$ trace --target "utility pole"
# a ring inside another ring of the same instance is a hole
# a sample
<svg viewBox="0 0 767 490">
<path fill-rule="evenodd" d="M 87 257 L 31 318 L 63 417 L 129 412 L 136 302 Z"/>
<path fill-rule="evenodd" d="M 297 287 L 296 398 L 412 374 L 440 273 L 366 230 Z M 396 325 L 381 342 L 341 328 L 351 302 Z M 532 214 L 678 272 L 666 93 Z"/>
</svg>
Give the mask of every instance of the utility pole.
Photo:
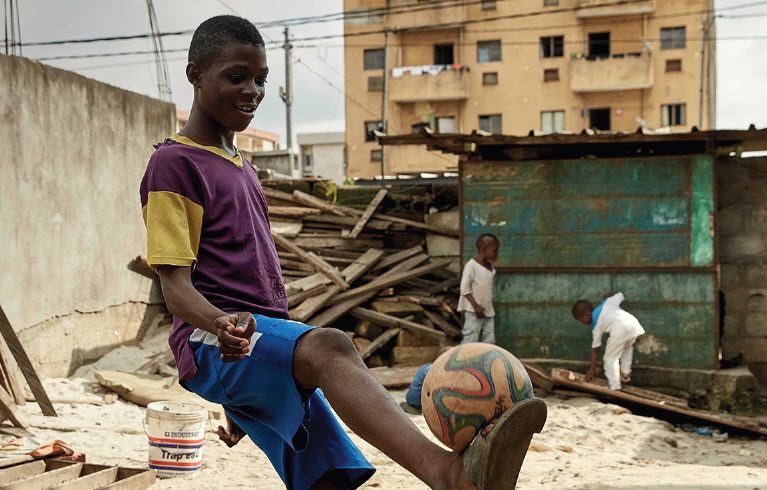
<svg viewBox="0 0 767 490">
<path fill-rule="evenodd" d="M 293 99 L 292 76 L 292 46 L 290 42 L 289 28 L 287 26 L 284 30 L 285 41 L 283 46 L 285 53 L 286 86 L 280 88 L 280 96 L 284 102 L 286 107 L 286 141 L 288 150 L 292 153 L 293 148 L 292 127 L 292 107 Z"/>
<path fill-rule="evenodd" d="M 383 74 L 382 107 L 382 131 L 384 134 L 388 134 L 387 127 L 388 129 L 387 120 L 387 105 L 388 73 L 388 39 L 389 33 L 388 29 L 384 31 L 385 39 L 383 54 Z M 385 175 L 386 153 L 386 145 L 381 145 L 381 185 L 385 187 Z"/>
<path fill-rule="evenodd" d="M 703 110 L 704 88 L 705 57 L 706 52 L 707 32 L 707 17 L 706 13 L 702 13 L 702 22 L 701 26 L 702 30 L 702 44 L 701 49 L 700 72 L 699 97 L 699 108 L 698 129 L 703 130 L 702 124 L 703 120 Z"/>
<path fill-rule="evenodd" d="M 156 14 L 152 0 L 146 0 L 147 4 L 150 26 L 152 33 L 152 37 L 157 75 L 158 93 L 161 100 L 168 102 L 172 102 L 172 93 L 169 72 L 160 30 Z"/>
</svg>

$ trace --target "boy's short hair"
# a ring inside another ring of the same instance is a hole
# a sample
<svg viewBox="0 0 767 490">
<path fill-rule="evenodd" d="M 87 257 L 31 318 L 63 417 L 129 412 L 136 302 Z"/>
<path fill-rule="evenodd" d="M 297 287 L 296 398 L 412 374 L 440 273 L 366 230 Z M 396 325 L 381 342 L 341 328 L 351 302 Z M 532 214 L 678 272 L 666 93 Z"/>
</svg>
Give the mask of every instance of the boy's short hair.
<svg viewBox="0 0 767 490">
<path fill-rule="evenodd" d="M 188 61 L 202 67 L 209 65 L 224 48 L 231 44 L 242 44 L 262 47 L 265 43 L 256 26 L 248 20 L 240 17 L 229 15 L 220 15 L 208 19 L 201 23 L 195 31 L 190 44 L 188 55 Z"/>
<path fill-rule="evenodd" d="M 482 248 L 483 242 L 490 240 L 494 241 L 496 244 L 500 244 L 500 243 L 497 237 L 492 234 L 488 233 L 483 233 L 477 238 L 476 242 L 476 246 L 478 250 Z"/>
<path fill-rule="evenodd" d="M 589 301 L 585 300 L 579 300 L 574 303 L 572 310 L 573 317 L 577 317 L 592 310 L 593 310 L 593 305 Z"/>
</svg>

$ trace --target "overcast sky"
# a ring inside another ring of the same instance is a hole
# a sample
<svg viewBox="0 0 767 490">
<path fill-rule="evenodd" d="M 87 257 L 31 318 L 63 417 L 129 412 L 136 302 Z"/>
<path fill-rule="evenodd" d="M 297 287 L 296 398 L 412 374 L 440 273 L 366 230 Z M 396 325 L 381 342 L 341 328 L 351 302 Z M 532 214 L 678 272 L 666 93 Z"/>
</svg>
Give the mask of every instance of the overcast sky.
<svg viewBox="0 0 767 490">
<path fill-rule="evenodd" d="M 757 3 L 762 5 L 720 13 L 737 18 L 717 18 L 718 82 L 717 127 L 744 129 L 751 123 L 767 128 L 767 3 L 753 0 L 715 0 L 716 9 L 739 5 Z M 29 42 L 140 34 L 150 30 L 145 0 L 23 0 L 19 2 L 22 42 Z M 343 39 L 321 41 L 317 47 L 296 49 L 294 54 L 301 62 L 294 65 L 294 123 L 296 132 L 344 131 Z M 266 21 L 339 12 L 343 10 L 343 0 L 154 0 L 160 29 L 164 32 L 192 29 L 212 15 L 237 13 L 248 18 L 258 25 Z M 156 74 L 153 54 L 116 57 L 44 61 L 49 64 L 135 92 L 157 97 Z M 280 134 L 280 141 L 285 142 L 285 109 L 278 90 L 285 80 L 283 49 L 268 50 L 270 72 L 266 97 L 254 119 L 253 126 Z M 23 55 L 33 58 L 79 54 L 152 50 L 151 39 L 50 46 L 24 47 Z M 167 54 L 174 101 L 178 109 L 189 110 L 192 102 L 192 91 L 184 76 L 185 52 L 172 52 Z M 291 27 L 291 36 L 298 38 L 309 36 L 342 33 L 343 24 L 337 21 Z M 164 37 L 165 49 L 186 49 L 192 35 Z M 266 41 L 283 39 L 282 27 L 261 29 Z M 332 83 L 335 88 L 310 71 L 314 71 Z M 737 36 L 763 39 L 725 39 Z M 351 97 L 359 88 L 349 87 Z"/>
</svg>

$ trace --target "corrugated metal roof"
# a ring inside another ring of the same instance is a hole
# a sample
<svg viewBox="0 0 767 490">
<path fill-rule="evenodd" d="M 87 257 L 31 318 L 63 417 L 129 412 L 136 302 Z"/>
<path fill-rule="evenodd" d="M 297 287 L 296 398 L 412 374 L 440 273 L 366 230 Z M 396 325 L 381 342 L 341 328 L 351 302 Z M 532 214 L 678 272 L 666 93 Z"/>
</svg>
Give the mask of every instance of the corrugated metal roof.
<svg viewBox="0 0 767 490">
<path fill-rule="evenodd" d="M 546 146 L 553 151 L 577 148 L 584 152 L 591 150 L 597 153 L 609 147 L 634 148 L 657 148 L 659 153 L 678 153 L 682 147 L 692 150 L 705 147 L 711 149 L 733 148 L 742 151 L 767 151 L 767 129 L 758 130 L 753 125 L 747 130 L 714 130 L 700 131 L 695 128 L 690 132 L 682 133 L 663 133 L 646 131 L 640 128 L 635 132 L 603 132 L 585 131 L 579 134 L 554 134 L 537 136 L 532 133 L 526 136 L 494 135 L 482 135 L 475 132 L 468 134 L 431 134 L 424 132 L 413 134 L 379 136 L 378 140 L 381 145 L 425 145 L 432 150 L 440 150 L 446 153 L 469 155 L 499 154 L 510 150 L 539 149 Z M 514 158 L 513 154 L 507 157 Z"/>
</svg>

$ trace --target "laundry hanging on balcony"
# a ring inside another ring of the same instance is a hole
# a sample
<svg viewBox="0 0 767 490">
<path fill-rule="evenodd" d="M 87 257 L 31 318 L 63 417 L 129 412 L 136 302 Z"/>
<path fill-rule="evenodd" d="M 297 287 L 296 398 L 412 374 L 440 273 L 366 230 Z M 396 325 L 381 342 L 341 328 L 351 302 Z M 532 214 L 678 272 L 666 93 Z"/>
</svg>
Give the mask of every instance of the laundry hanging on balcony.
<svg viewBox="0 0 767 490">
<path fill-rule="evenodd" d="M 435 76 L 444 71 L 468 71 L 468 67 L 464 64 L 437 64 L 433 65 L 421 65 L 392 68 L 392 77 L 399 78 L 408 73 L 411 75 L 421 75 L 428 74 Z"/>
</svg>

